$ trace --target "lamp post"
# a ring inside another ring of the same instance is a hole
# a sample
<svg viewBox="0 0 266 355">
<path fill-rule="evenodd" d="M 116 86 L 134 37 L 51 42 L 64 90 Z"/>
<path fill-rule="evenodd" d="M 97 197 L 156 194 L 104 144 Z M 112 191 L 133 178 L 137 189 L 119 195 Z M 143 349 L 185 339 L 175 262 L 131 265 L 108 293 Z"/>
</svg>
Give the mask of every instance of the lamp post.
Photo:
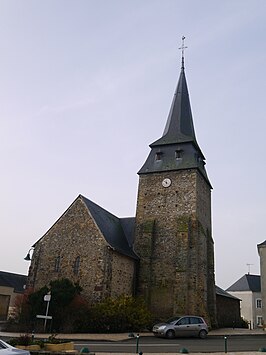
<svg viewBox="0 0 266 355">
<path fill-rule="evenodd" d="M 139 334 L 137 334 L 136 337 L 136 353 L 140 352 L 139 351 Z"/>
<path fill-rule="evenodd" d="M 142 355 L 142 352 L 139 353 L 139 338 L 140 338 L 139 334 L 135 335 L 134 333 L 130 333 L 129 332 L 128 337 L 132 338 L 136 338 L 136 354 L 141 353 Z"/>
<path fill-rule="evenodd" d="M 224 336 L 224 352 L 227 353 L 227 338 L 228 337 Z"/>
<path fill-rule="evenodd" d="M 31 247 L 28 252 L 25 258 L 23 259 L 26 261 L 30 261 L 31 259 L 30 252 L 35 249 L 32 247 Z"/>
</svg>

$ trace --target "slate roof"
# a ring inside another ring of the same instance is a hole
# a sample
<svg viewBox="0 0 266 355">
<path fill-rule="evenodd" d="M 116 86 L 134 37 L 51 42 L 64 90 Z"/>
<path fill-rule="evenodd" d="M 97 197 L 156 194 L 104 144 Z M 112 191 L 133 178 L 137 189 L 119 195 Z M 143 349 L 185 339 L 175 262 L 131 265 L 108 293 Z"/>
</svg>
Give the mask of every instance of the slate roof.
<svg viewBox="0 0 266 355">
<path fill-rule="evenodd" d="M 191 109 L 187 84 L 183 65 L 182 65 L 177 87 L 172 103 L 165 128 L 162 137 L 157 140 L 150 145 L 151 151 L 146 161 L 137 174 L 145 174 L 157 172 L 171 171 L 189 169 L 198 169 L 210 186 L 211 187 L 205 168 L 205 158 L 197 142 L 195 134 Z M 177 152 L 181 152 L 181 157 L 176 157 Z M 161 158 L 157 159 L 159 153 Z"/>
<path fill-rule="evenodd" d="M 150 145 L 152 146 L 159 145 L 163 145 L 176 143 L 193 142 L 197 145 L 193 122 L 192 114 L 187 84 L 185 74 L 184 68 L 181 68 L 181 72 L 170 110 L 165 128 L 162 137 Z"/>
<path fill-rule="evenodd" d="M 25 275 L 18 274 L 1 271 L 0 272 L 0 286 L 9 287 L 14 289 L 14 292 L 21 293 L 24 291 L 24 285 L 26 285 L 27 280 L 27 276 Z"/>
<path fill-rule="evenodd" d="M 109 212 L 85 197 L 81 195 L 79 197 L 81 198 L 87 207 L 90 213 L 104 237 L 110 247 L 119 252 L 135 259 L 138 259 L 138 257 L 134 252 L 132 248 L 133 242 L 135 222 L 135 218 L 119 218 Z"/>
<path fill-rule="evenodd" d="M 260 251 L 258 250 L 262 247 L 265 247 L 266 245 L 266 240 L 262 242 L 263 243 L 257 244 L 258 253 Z"/>
<path fill-rule="evenodd" d="M 261 292 L 261 281 L 260 283 L 261 278 L 260 275 L 256 275 L 246 274 L 243 276 L 228 288 L 226 291 L 244 291 Z"/>
<path fill-rule="evenodd" d="M 217 295 L 230 298 L 235 299 L 240 301 L 240 299 L 232 295 L 224 290 L 218 286 L 215 286 L 216 291 L 216 295 Z"/>
<path fill-rule="evenodd" d="M 264 246 L 266 245 L 266 240 L 264 241 L 256 246 L 259 246 L 257 247 Z"/>
<path fill-rule="evenodd" d="M 129 245 L 132 249 L 134 243 L 134 239 L 135 233 L 134 235 L 135 227 L 135 217 L 129 217 L 125 218 L 120 218 L 120 221 L 126 237 Z"/>
</svg>

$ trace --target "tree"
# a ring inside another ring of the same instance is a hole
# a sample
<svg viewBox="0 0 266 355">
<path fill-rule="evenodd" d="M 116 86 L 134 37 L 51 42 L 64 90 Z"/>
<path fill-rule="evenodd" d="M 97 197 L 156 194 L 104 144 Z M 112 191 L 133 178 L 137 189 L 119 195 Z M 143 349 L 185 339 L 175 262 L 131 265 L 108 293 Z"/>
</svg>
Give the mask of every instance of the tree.
<svg viewBox="0 0 266 355">
<path fill-rule="evenodd" d="M 50 292 L 51 294 L 51 300 L 49 304 L 49 313 L 52 317 L 52 329 L 56 331 L 60 331 L 64 329 L 64 325 L 68 319 L 68 324 L 71 324 L 70 315 L 74 316 L 77 310 L 75 306 L 82 303 L 84 307 L 86 303 L 85 301 L 81 302 L 81 298 L 80 293 L 82 289 L 79 285 L 73 284 L 70 280 L 66 278 L 61 279 L 55 280 L 50 282 L 49 286 L 46 286 L 33 293 L 28 296 L 28 301 L 24 307 L 25 309 L 27 305 L 29 309 L 29 317 L 32 323 L 34 323 L 36 319 L 36 314 L 45 315 L 46 311 L 47 304 L 44 300 L 44 296 Z M 75 299 L 80 301 L 75 301 Z"/>
</svg>

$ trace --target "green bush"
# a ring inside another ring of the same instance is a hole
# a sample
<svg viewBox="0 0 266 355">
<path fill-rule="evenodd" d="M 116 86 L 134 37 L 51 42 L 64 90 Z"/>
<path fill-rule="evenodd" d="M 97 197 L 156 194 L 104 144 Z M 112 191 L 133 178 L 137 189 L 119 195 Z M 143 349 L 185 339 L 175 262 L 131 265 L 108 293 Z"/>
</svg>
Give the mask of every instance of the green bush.
<svg viewBox="0 0 266 355">
<path fill-rule="evenodd" d="M 13 346 L 19 345 L 24 346 L 28 346 L 33 344 L 32 337 L 28 334 L 24 334 L 22 335 L 21 335 L 17 338 L 13 338 L 8 341 L 9 344 Z"/>
<path fill-rule="evenodd" d="M 9 345 L 16 347 L 14 346 L 18 345 L 17 338 L 12 338 L 7 341 L 9 343 L 7 344 L 11 344 Z"/>
<path fill-rule="evenodd" d="M 239 325 L 240 328 L 244 328 L 248 329 L 249 327 L 249 322 L 242 317 Z"/>
<path fill-rule="evenodd" d="M 47 304 L 43 300 L 47 292 L 51 292 L 51 298 L 49 310 L 49 314 L 53 317 L 52 322 L 47 323 L 47 330 L 59 333 L 65 332 L 69 333 L 74 332 L 128 332 L 132 331 L 136 332 L 148 328 L 151 323 L 151 315 L 145 303 L 143 298 L 127 296 L 123 295 L 116 298 L 108 298 L 101 302 L 90 306 L 80 293 L 81 287 L 67 279 L 60 279 L 50 282 L 49 286 L 44 287 L 35 292 L 31 290 L 24 294 L 22 298 L 18 299 L 16 316 L 8 325 L 12 330 L 15 325 L 17 331 L 28 333 L 43 331 L 43 321 L 36 319 L 36 314 L 45 314 Z M 29 336 L 25 337 L 23 346 L 32 338 Z"/>
<path fill-rule="evenodd" d="M 102 302 L 95 305 L 89 310 L 87 321 L 83 324 L 88 332 L 119 332 L 140 331 L 147 328 L 151 321 L 151 315 L 143 299 L 141 298 L 136 298 L 129 296 L 122 295 L 115 299 L 113 298 L 108 298 Z"/>
</svg>

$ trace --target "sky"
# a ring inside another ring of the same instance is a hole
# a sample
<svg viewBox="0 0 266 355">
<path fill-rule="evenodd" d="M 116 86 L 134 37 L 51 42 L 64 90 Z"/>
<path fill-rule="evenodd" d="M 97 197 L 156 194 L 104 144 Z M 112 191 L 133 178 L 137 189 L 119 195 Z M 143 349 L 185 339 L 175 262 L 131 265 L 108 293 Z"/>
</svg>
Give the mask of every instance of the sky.
<svg viewBox="0 0 266 355">
<path fill-rule="evenodd" d="M 225 289 L 246 273 L 260 274 L 257 245 L 266 239 L 265 222 L 266 181 L 265 144 L 266 121 L 265 116 L 266 71 L 266 0 L 260 0 L 158 0 L 19 0 L 0 0 L 0 83 L 1 221 L 0 225 L 1 245 L 0 270 L 27 275 L 29 264 L 24 258 L 31 246 L 44 234 L 69 206 L 80 193 L 119 217 L 135 216 L 139 171 L 150 151 L 149 144 L 162 136 L 180 71 L 181 54 L 179 49 L 182 36 L 186 36 L 185 67 L 197 140 L 206 158 L 206 167 L 212 186 L 212 229 L 215 251 L 215 272 L 216 284 Z"/>
</svg>

